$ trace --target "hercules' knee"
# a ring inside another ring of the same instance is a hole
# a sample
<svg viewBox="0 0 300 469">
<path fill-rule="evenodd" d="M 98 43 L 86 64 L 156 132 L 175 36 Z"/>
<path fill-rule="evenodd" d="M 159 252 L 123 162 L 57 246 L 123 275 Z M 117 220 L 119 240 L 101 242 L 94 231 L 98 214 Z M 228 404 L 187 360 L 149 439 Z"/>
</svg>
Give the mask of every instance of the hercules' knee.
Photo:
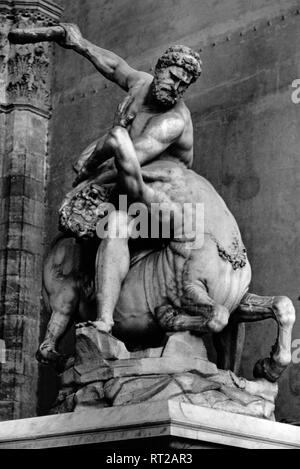
<svg viewBox="0 0 300 469">
<path fill-rule="evenodd" d="M 213 309 L 213 316 L 211 320 L 210 320 L 208 324 L 208 328 L 213 332 L 217 333 L 221 331 L 225 328 L 228 323 L 229 317 L 229 312 L 227 308 L 221 305 L 216 305 Z"/>
<path fill-rule="evenodd" d="M 107 139 L 107 141 L 112 148 L 116 150 L 120 145 L 122 141 L 126 138 L 128 138 L 128 133 L 126 129 L 122 127 L 118 126 L 117 126 L 113 128 L 112 128 L 109 133 Z"/>
<path fill-rule="evenodd" d="M 116 139 L 117 140 L 119 140 L 123 138 L 128 136 L 128 132 L 124 127 L 120 126 L 115 126 L 110 130 L 109 135 Z"/>
<path fill-rule="evenodd" d="M 277 319 L 281 325 L 287 326 L 291 326 L 294 324 L 295 320 L 295 310 L 294 306 L 292 302 L 288 297 L 284 296 L 277 296 L 275 298 L 272 306 Z"/>
</svg>

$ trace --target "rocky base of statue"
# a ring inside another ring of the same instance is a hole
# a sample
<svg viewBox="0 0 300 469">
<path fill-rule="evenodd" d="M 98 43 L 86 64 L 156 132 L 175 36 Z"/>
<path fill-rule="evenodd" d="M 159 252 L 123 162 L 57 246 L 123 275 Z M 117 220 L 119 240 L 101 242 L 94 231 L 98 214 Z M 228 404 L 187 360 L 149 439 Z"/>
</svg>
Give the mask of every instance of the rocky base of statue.
<svg viewBox="0 0 300 469">
<path fill-rule="evenodd" d="M 172 399 L 200 406 L 267 419 L 274 420 L 274 403 L 278 390 L 278 386 L 263 379 L 251 381 L 238 377 L 230 371 L 218 370 L 216 365 L 208 360 L 206 348 L 202 339 L 187 332 L 174 334 L 169 337 L 164 347 L 148 349 L 136 352 L 129 352 L 123 343 L 109 334 L 101 332 L 92 326 L 77 327 L 76 356 L 65 372 L 60 375 L 60 393 L 50 413 L 79 412 L 89 408 L 100 408 L 112 406 L 122 406 L 144 402 Z"/>
</svg>

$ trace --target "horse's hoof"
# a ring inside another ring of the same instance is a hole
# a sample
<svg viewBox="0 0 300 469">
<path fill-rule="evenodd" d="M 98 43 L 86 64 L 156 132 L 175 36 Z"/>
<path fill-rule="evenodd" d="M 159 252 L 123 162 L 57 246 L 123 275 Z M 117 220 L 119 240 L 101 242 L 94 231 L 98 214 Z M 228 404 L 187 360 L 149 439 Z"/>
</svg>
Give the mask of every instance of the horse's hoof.
<svg viewBox="0 0 300 469">
<path fill-rule="evenodd" d="M 37 351 L 35 356 L 37 360 L 40 364 L 53 367 L 57 373 L 60 373 L 64 371 L 67 362 L 69 357 L 68 357 L 57 352 L 55 349 L 43 347 L 42 344 Z"/>
<path fill-rule="evenodd" d="M 273 383 L 275 383 L 279 378 L 282 372 L 284 371 L 285 367 L 282 367 L 276 364 L 272 359 L 268 357 L 269 358 L 260 359 L 255 365 L 253 370 L 253 374 L 254 378 L 264 378 L 269 381 Z"/>
</svg>

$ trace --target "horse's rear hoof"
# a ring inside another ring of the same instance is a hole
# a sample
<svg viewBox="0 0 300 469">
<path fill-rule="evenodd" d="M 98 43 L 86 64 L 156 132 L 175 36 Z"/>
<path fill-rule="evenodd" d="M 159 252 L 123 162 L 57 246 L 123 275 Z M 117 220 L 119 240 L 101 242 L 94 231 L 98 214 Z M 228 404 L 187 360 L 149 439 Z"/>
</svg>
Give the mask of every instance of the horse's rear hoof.
<svg viewBox="0 0 300 469">
<path fill-rule="evenodd" d="M 258 379 L 259 378 L 264 378 L 269 381 L 273 383 L 277 381 L 284 370 L 286 368 L 276 364 L 272 359 L 268 357 L 269 358 L 260 359 L 255 365 L 253 370 L 253 374 L 254 378 Z"/>
</svg>

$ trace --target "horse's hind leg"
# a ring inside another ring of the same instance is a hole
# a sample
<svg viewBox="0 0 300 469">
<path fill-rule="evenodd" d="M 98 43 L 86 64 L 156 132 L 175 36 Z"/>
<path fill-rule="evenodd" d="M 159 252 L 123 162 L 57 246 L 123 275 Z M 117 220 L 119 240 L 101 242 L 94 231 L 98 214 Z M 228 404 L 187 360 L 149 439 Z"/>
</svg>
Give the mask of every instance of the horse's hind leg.
<svg viewBox="0 0 300 469">
<path fill-rule="evenodd" d="M 267 296 L 259 296 L 248 292 L 243 298 L 238 308 L 231 318 L 238 323 L 243 322 L 250 322 L 262 320 L 270 318 L 275 319 L 278 325 L 278 333 L 276 341 L 272 348 L 270 357 L 258 361 L 254 368 L 254 376 L 258 378 L 262 377 L 272 382 L 277 381 L 280 375 L 289 364 L 291 360 L 291 336 L 293 325 L 295 321 L 295 310 L 292 301 L 288 298 L 284 296 L 277 296 L 273 297 Z"/>
</svg>

